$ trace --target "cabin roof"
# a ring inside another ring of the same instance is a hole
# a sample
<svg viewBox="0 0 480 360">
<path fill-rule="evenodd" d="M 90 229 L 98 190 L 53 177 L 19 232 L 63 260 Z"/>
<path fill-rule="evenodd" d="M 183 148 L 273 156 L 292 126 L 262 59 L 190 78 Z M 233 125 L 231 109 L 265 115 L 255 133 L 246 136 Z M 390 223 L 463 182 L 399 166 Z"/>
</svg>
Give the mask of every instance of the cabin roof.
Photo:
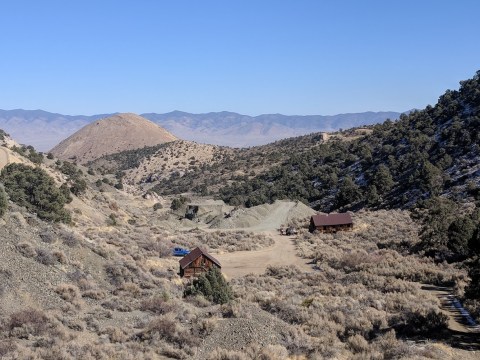
<svg viewBox="0 0 480 360">
<path fill-rule="evenodd" d="M 221 265 L 219 261 L 209 254 L 203 249 L 199 247 L 194 248 L 189 254 L 185 255 L 182 259 L 179 260 L 180 266 L 183 270 L 184 269 L 195 260 L 199 257 L 203 255 L 209 259 L 214 263 L 220 267 L 221 267 Z"/>
<path fill-rule="evenodd" d="M 342 225 L 353 224 L 352 219 L 349 213 L 336 213 L 332 214 L 324 214 L 326 215 L 321 214 L 313 215 L 311 218 L 315 226 L 327 226 Z"/>
</svg>

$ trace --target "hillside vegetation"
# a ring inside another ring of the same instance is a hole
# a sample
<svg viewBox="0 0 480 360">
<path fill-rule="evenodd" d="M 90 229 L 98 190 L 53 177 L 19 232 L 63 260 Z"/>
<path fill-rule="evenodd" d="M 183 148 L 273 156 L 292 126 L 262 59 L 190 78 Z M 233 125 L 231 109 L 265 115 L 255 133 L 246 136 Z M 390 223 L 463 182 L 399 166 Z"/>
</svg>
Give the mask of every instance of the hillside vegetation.
<svg viewBox="0 0 480 360">
<path fill-rule="evenodd" d="M 327 211 L 344 208 L 358 208 L 366 206 L 376 208 L 412 207 L 419 201 L 438 195 L 446 195 L 453 199 L 462 199 L 469 195 L 478 196 L 478 182 L 480 175 L 480 82 L 480 71 L 473 79 L 462 81 L 459 91 L 447 91 L 439 100 L 437 104 L 401 117 L 397 122 L 387 121 L 383 124 L 372 126 L 372 134 L 347 142 L 333 139 L 323 144 L 298 151 L 293 147 L 289 152 L 289 158 L 266 172 L 246 181 L 239 181 L 220 190 L 219 194 L 224 201 L 251 205 L 288 196 L 311 204 L 320 210 Z M 313 145 L 318 139 L 313 135 L 299 140 Z"/>
<path fill-rule="evenodd" d="M 456 296 L 477 318 L 480 314 L 480 221 L 478 181 L 479 169 L 479 75 L 462 83 L 460 90 L 446 92 L 437 105 L 381 125 L 335 133 L 327 141 L 320 133 L 285 140 L 262 147 L 235 150 L 177 141 L 164 145 L 110 155 L 86 167 L 39 154 L 35 150 L 14 145 L 3 131 L 1 150 L 7 155 L 0 176 L 0 358 L 9 359 L 206 359 L 210 360 L 367 359 L 475 359 L 480 346 L 477 329 L 450 317 L 434 289 Z M 262 270 L 233 276 L 228 283 L 219 272 L 210 272 L 190 285 L 178 275 L 178 259 L 171 255 L 172 247 L 199 247 L 231 258 L 271 252 L 272 247 L 286 249 L 283 242 L 291 244 L 288 259 L 299 260 L 304 266 L 285 260 L 280 266 L 263 257 Z M 354 230 L 335 234 L 311 233 L 307 229 L 312 210 L 300 202 L 257 206 L 281 198 L 298 199 L 324 211 L 353 209 Z M 206 211 L 190 220 L 185 217 L 186 206 L 196 203 Z M 282 236 L 272 230 L 284 225 L 294 226 L 299 234 L 293 237 Z M 194 193 L 223 196 L 234 208 Z M 451 328 L 450 322 L 454 320 L 461 330 Z"/>
</svg>

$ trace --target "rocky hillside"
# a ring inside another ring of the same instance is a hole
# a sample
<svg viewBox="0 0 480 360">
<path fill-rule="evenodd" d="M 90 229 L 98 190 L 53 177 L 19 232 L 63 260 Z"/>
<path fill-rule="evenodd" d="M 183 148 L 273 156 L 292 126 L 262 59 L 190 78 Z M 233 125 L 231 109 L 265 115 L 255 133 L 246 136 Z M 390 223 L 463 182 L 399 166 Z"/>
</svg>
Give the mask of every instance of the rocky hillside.
<svg viewBox="0 0 480 360">
<path fill-rule="evenodd" d="M 221 195 L 225 200 L 255 203 L 280 198 L 288 191 L 289 195 L 327 211 L 344 207 L 350 208 L 366 206 L 373 207 L 412 207 L 416 202 L 441 194 L 454 198 L 463 199 L 475 193 L 480 181 L 480 76 L 479 72 L 473 79 L 462 81 L 459 91 L 448 91 L 441 96 L 437 104 L 401 117 L 397 122 L 388 121 L 382 124 L 373 126 L 371 134 L 349 142 L 331 141 L 306 151 L 292 152 L 288 160 L 251 180 L 221 189 Z M 316 142 L 313 135 L 309 142 Z"/>
<path fill-rule="evenodd" d="M 197 143 L 183 140 L 178 140 L 173 142 L 131 150 L 127 150 L 122 152 L 104 156 L 94 161 L 89 162 L 88 166 L 96 171 L 105 174 L 121 174 L 125 184 L 133 185 L 139 189 L 149 188 L 159 182 L 169 178 L 183 176 L 185 173 L 194 171 L 200 168 L 206 167 L 215 162 L 222 161 L 229 156 L 237 152 L 237 149 Z"/>
<path fill-rule="evenodd" d="M 164 129 L 146 119 L 134 114 L 117 114 L 94 122 L 84 127 L 54 147 L 51 151 L 56 157 L 65 160 L 74 160 L 80 163 L 85 163 L 105 155 L 133 149 L 156 145 L 177 140 L 176 137 Z"/>
</svg>

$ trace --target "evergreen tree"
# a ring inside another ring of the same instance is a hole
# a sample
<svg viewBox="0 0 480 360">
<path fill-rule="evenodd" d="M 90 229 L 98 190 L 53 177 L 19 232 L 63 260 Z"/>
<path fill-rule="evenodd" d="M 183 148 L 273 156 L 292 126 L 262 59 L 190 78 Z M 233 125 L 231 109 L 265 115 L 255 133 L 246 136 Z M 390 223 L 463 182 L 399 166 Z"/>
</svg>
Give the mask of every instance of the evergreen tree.
<svg viewBox="0 0 480 360">
<path fill-rule="evenodd" d="M 417 178 L 420 183 L 420 188 L 424 191 L 428 191 L 431 195 L 435 196 L 440 194 L 440 193 L 443 188 L 443 180 L 442 171 L 427 160 L 425 160 L 422 165 L 420 172 Z"/>
<path fill-rule="evenodd" d="M 368 187 L 366 197 L 367 205 L 370 207 L 372 207 L 378 204 L 380 200 L 380 196 L 378 194 L 377 189 L 375 185 L 372 185 Z"/>
<path fill-rule="evenodd" d="M 336 198 L 337 207 L 341 207 L 355 202 L 360 199 L 362 195 L 359 186 L 355 184 L 351 177 L 346 176 L 343 181 Z"/>
<path fill-rule="evenodd" d="M 470 249 L 474 254 L 479 255 L 480 255 L 480 222 L 479 222 L 476 227 L 468 243 L 468 245 Z"/>
<path fill-rule="evenodd" d="M 380 164 L 377 169 L 373 178 L 373 184 L 376 188 L 380 194 L 384 194 L 391 190 L 394 184 L 394 181 L 390 171 L 388 167 L 383 164 Z"/>
<path fill-rule="evenodd" d="M 214 267 L 207 272 L 201 275 L 196 279 L 185 289 L 184 294 L 185 296 L 196 295 L 201 295 L 210 301 L 219 304 L 223 304 L 229 302 L 233 297 L 232 291 L 229 284 L 226 281 L 221 272 L 218 268 Z"/>
<path fill-rule="evenodd" d="M 473 223 L 471 219 L 467 217 L 458 218 L 453 221 L 448 228 L 448 248 L 454 252 L 457 256 L 464 257 L 468 256 L 469 252 L 469 242 L 472 238 L 475 228 Z"/>
<path fill-rule="evenodd" d="M 14 163 L 8 165 L 2 169 L 0 176 L 0 180 L 4 183 L 5 189 L 11 200 L 21 206 L 25 207 L 29 210 L 36 213 L 42 219 L 56 222 L 61 221 L 67 223 L 71 221 L 70 214 L 63 208 L 67 201 L 61 190 L 55 186 L 55 182 L 45 171 L 40 168 L 33 168 L 24 164 Z"/>
</svg>

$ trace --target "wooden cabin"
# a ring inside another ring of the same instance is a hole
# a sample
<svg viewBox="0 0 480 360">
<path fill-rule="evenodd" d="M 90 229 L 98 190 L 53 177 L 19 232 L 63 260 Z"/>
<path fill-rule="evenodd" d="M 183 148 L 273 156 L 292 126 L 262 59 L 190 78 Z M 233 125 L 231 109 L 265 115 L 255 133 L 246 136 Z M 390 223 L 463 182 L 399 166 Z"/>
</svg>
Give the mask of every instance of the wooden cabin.
<svg viewBox="0 0 480 360">
<path fill-rule="evenodd" d="M 211 268 L 215 266 L 221 269 L 221 265 L 219 261 L 209 254 L 203 249 L 197 247 L 188 254 L 183 257 L 179 262 L 180 266 L 180 276 L 185 278 L 196 277 L 203 273 L 207 272 Z"/>
<path fill-rule="evenodd" d="M 351 217 L 349 213 L 337 213 L 333 214 L 318 214 L 311 217 L 309 229 L 310 232 L 318 231 L 328 233 L 335 233 L 338 231 L 347 231 L 353 229 L 353 222 Z"/>
</svg>

